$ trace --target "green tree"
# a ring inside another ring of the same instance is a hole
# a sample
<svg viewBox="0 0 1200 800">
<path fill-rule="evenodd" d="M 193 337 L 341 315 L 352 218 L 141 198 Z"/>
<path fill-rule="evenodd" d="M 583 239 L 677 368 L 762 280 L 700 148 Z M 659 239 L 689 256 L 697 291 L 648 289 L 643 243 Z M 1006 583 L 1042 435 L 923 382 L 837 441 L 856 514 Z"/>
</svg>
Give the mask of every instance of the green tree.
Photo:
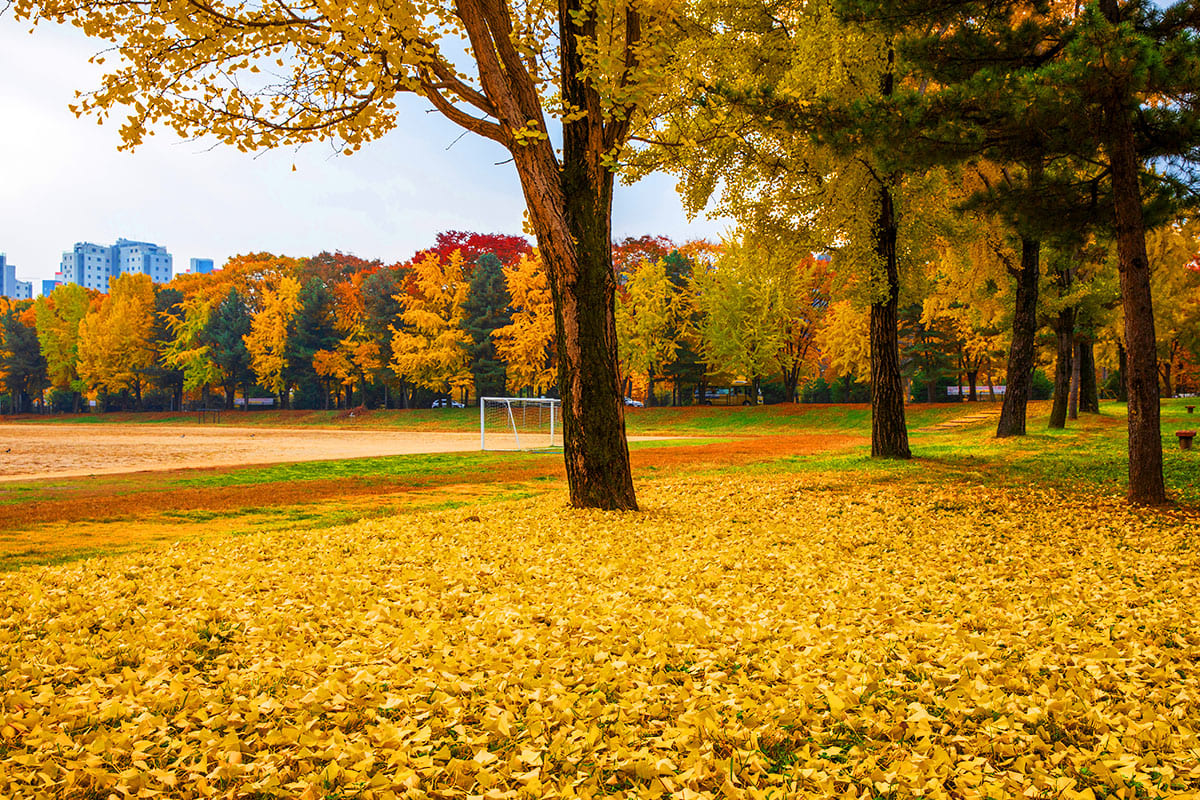
<svg viewBox="0 0 1200 800">
<path fill-rule="evenodd" d="M 506 392 L 506 366 L 497 354 L 493 332 L 512 323 L 510 308 L 511 300 L 506 287 L 502 263 L 495 254 L 485 253 L 477 259 L 470 278 L 468 295 L 463 308 L 463 328 L 471 340 L 468 350 L 476 397 L 491 396 L 504 396 Z"/>
<path fill-rule="evenodd" d="M 207 356 L 218 371 L 225 398 L 225 408 L 234 409 L 236 388 L 241 387 L 246 410 L 249 408 L 249 387 L 253 380 L 252 358 L 246 344 L 246 337 L 251 334 L 252 318 L 245 300 L 234 287 L 230 287 L 228 292 L 213 309 L 203 330 L 202 340 L 207 348 Z"/>
</svg>

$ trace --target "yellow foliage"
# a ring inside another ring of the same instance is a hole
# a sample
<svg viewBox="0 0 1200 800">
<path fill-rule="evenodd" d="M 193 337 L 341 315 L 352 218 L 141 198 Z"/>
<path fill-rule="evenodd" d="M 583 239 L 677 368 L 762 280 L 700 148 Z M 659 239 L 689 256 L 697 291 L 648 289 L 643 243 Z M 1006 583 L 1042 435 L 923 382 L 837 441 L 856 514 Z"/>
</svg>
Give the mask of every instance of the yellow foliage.
<svg viewBox="0 0 1200 800">
<path fill-rule="evenodd" d="M 557 376 L 553 356 L 555 325 L 552 297 L 545 267 L 537 251 L 521 257 L 517 263 L 503 268 L 506 286 L 511 300 L 512 322 L 492 332 L 497 354 L 506 365 L 507 384 L 511 391 L 520 391 L 527 388 L 538 394 L 555 384 Z"/>
<path fill-rule="evenodd" d="M 285 388 L 284 370 L 287 366 L 287 345 L 291 321 L 301 305 L 299 297 L 301 287 L 296 278 L 289 274 L 277 274 L 272 284 L 261 290 L 262 308 L 254 317 L 251 326 L 251 332 L 243 337 L 251 358 L 251 364 L 260 384 L 274 392 L 281 393 Z"/>
<path fill-rule="evenodd" d="M 402 306 L 400 327 L 391 326 L 393 355 L 391 365 L 395 373 L 417 385 L 441 392 L 467 388 L 471 383 L 467 345 L 469 337 L 461 328 L 470 285 L 464 274 L 462 250 L 455 250 L 444 263 L 436 252 L 428 253 L 412 267 L 411 287 L 395 297 Z"/>
<path fill-rule="evenodd" d="M 985 488 L 850 485 L 842 474 L 777 477 L 722 476 L 656 482 L 641 489 L 643 514 L 570 510 L 554 497 L 371 520 L 313 535 L 276 532 L 174 545 L 147 552 L 0 575 L 0 796 L 17 798 L 154 797 L 559 797 L 842 797 L 1015 798 L 1188 797 L 1200 788 L 1197 754 L 1200 564 L 1193 526 L 1102 498 Z"/>
</svg>

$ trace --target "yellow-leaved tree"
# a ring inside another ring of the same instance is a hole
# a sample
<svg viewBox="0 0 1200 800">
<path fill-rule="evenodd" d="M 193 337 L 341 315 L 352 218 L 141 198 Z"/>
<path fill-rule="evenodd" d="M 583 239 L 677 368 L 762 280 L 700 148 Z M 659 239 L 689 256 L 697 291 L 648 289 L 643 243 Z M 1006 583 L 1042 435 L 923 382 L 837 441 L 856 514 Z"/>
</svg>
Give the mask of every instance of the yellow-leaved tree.
<svg viewBox="0 0 1200 800">
<path fill-rule="evenodd" d="M 400 94 L 414 92 L 454 123 L 507 149 L 517 173 L 549 280 L 556 309 L 555 339 L 563 400 L 564 453 L 571 503 L 579 507 L 636 509 L 624 429 L 624 413 L 617 366 L 611 238 L 613 179 L 636 116 L 666 88 L 669 62 L 680 27 L 671 23 L 677 8 L 670 0 L 571 0 L 513 5 L 487 0 L 380 3 L 364 0 L 320 4 L 304 0 L 233 0 L 223 3 L 146 3 L 99 0 L 13 0 L 18 19 L 70 22 L 115 48 L 118 56 L 97 90 L 82 95 L 77 111 L 101 116 L 125 112 L 122 139 L 126 147 L 138 146 L 153 126 L 163 125 L 186 137 L 207 136 L 248 151 L 329 139 L 349 154 L 402 124 Z M 554 121 L 562 127 L 558 136 L 549 135 Z"/>
<path fill-rule="evenodd" d="M 52 386 L 58 389 L 73 392 L 74 412 L 80 412 L 81 393 L 86 389 L 78 371 L 78 347 L 80 323 L 89 311 L 93 292 L 77 284 L 60 284 L 49 295 L 38 298 L 34 306 L 39 346 L 47 365 L 47 374 Z"/>
<path fill-rule="evenodd" d="M 155 364 L 156 356 L 153 340 L 153 333 L 156 309 L 153 283 L 149 275 L 126 273 L 110 279 L 110 290 L 80 322 L 78 346 L 80 379 L 87 387 L 111 394 L 127 390 L 132 393 L 137 407 L 141 409 L 143 385 L 148 372 Z"/>
<path fill-rule="evenodd" d="M 401 303 L 400 327 L 392 326 L 392 369 L 399 377 L 436 392 L 464 391 L 472 384 L 467 347 L 470 338 L 462 329 L 463 307 L 469 293 L 469 281 L 465 278 L 463 257 L 460 250 L 456 250 L 444 261 L 436 252 L 429 252 L 413 265 L 405 291 L 395 297 Z"/>
<path fill-rule="evenodd" d="M 493 331 L 497 354 L 506 365 L 507 385 L 514 391 L 528 390 L 537 396 L 555 384 L 556 374 L 553 345 L 554 335 L 554 313 L 549 284 L 545 268 L 537 251 L 522 256 L 516 263 L 503 268 L 506 286 L 511 301 L 512 323 Z"/>
<path fill-rule="evenodd" d="M 300 283 L 292 275 L 280 274 L 274 286 L 263 287 L 261 293 L 262 307 L 252 320 L 250 333 L 243 337 L 251 358 L 251 366 L 260 384 L 279 395 L 281 404 L 287 406 L 287 384 L 285 373 L 287 366 L 287 344 L 292 320 L 300 306 Z"/>
</svg>

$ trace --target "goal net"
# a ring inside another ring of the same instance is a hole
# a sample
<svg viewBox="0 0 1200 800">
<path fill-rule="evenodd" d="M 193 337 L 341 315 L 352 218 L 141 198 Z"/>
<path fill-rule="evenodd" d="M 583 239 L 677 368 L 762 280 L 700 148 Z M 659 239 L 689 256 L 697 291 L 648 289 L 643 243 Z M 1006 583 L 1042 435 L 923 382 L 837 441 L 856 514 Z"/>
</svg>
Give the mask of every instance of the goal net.
<svg viewBox="0 0 1200 800">
<path fill-rule="evenodd" d="M 543 398 L 524 398 L 480 397 L 481 450 L 537 450 L 563 446 L 559 400 Z"/>
</svg>

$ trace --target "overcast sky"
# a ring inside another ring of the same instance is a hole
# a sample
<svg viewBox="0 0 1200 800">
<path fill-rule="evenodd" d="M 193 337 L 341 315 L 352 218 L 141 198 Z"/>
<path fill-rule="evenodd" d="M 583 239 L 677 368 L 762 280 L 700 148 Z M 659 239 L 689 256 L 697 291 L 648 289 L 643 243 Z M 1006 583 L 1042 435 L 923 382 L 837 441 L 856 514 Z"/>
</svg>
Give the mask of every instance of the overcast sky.
<svg viewBox="0 0 1200 800">
<path fill-rule="evenodd" d="M 352 156 L 334 156 L 326 144 L 247 155 L 230 148 L 180 140 L 168 131 L 161 131 L 134 153 L 118 152 L 118 121 L 98 126 L 94 118 L 77 119 L 68 109 L 75 90 L 97 87 L 100 71 L 86 61 L 105 46 L 70 29 L 44 24 L 33 32 L 6 16 L 0 23 L 0 245 L 21 280 L 32 280 L 38 295 L 41 280 L 53 278 L 63 253 L 81 240 L 110 245 L 119 237 L 153 242 L 168 247 L 177 273 L 185 271 L 191 257 L 213 258 L 218 265 L 234 254 L 263 251 L 301 257 L 333 249 L 387 262 L 405 260 L 445 229 L 521 234 L 523 203 L 515 171 L 500 146 L 462 131 L 412 98 L 404 110 L 401 127 Z M 664 235 L 677 240 L 721 236 L 728 223 L 708 220 L 687 221 L 669 176 L 653 176 L 632 187 L 618 187 L 614 209 L 613 236 Z"/>
</svg>

